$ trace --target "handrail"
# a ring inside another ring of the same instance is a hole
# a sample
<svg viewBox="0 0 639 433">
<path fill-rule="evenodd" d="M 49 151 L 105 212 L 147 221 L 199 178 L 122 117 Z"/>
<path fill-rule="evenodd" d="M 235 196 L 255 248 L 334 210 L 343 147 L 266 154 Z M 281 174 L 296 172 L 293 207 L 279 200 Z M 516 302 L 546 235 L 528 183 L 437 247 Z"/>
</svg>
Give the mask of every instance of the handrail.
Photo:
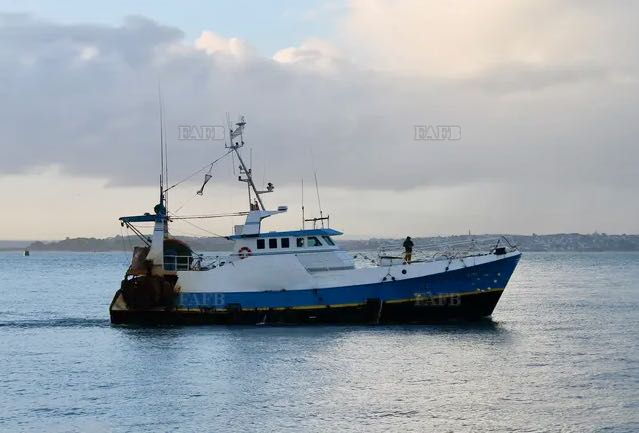
<svg viewBox="0 0 639 433">
<path fill-rule="evenodd" d="M 484 237 L 438 242 L 432 242 L 424 244 L 414 245 L 412 252 L 412 261 L 434 261 L 440 259 L 454 259 L 472 256 L 491 254 L 495 252 L 498 248 L 503 247 L 506 252 L 517 251 L 517 246 L 512 243 L 504 236 L 497 237 Z M 384 258 L 392 260 L 394 258 L 403 257 L 404 248 L 402 245 L 390 244 L 386 244 L 379 247 L 377 251 L 379 260 Z"/>
<path fill-rule="evenodd" d="M 203 271 L 222 266 L 233 261 L 233 259 L 230 255 L 218 256 L 206 256 L 202 254 L 195 254 L 191 255 L 164 255 L 164 269 L 168 271 Z"/>
<path fill-rule="evenodd" d="M 504 248 L 504 252 L 517 251 L 517 246 L 503 236 L 497 237 L 485 237 L 419 244 L 413 246 L 412 257 L 412 262 L 429 262 L 439 260 L 451 260 L 474 256 L 493 254 L 500 248 Z M 168 271 L 203 271 L 233 263 L 243 258 L 237 253 L 232 253 L 220 256 L 206 256 L 202 254 L 186 255 L 164 255 L 164 269 Z M 404 249 L 402 245 L 392 244 L 384 244 L 377 249 L 377 265 L 382 264 L 386 261 L 395 262 L 404 260 Z M 290 253 L 300 254 L 316 252 L 317 251 L 290 251 Z M 327 263 L 318 263 L 318 268 L 330 269 Z"/>
<path fill-rule="evenodd" d="M 164 269 L 170 271 L 182 271 L 193 270 L 195 262 L 200 260 L 200 257 L 196 256 L 188 255 L 164 255 Z"/>
</svg>

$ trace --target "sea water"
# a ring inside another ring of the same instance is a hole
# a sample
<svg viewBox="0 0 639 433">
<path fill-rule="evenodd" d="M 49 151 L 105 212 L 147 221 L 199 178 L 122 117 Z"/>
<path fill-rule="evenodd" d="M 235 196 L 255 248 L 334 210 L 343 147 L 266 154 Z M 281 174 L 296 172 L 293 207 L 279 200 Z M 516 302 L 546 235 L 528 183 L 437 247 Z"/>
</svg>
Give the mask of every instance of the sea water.
<svg viewBox="0 0 639 433">
<path fill-rule="evenodd" d="M 57 432 L 271 431 L 462 432 L 548 431 L 585 432 L 639 432 L 639 253 L 525 253 L 490 321 L 429 326 L 211 327 L 162 327 L 110 326 L 107 308 L 129 262 L 129 253 L 73 253 L 33 252 L 30 257 L 8 252 L 0 254 L 0 432 L 38 431 Z"/>
</svg>

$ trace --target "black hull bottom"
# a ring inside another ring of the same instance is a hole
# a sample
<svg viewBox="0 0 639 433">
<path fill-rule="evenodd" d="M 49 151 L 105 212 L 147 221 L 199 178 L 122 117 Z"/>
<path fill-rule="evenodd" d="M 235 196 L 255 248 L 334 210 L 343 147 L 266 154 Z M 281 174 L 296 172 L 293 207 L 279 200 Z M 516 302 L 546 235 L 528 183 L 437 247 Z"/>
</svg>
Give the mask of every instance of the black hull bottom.
<svg viewBox="0 0 639 433">
<path fill-rule="evenodd" d="M 365 304 L 350 306 L 325 306 L 316 308 L 253 310 L 242 309 L 232 310 L 177 310 L 173 309 L 137 310 L 119 310 L 111 308 L 110 312 L 112 324 L 161 324 L 184 325 L 282 325 L 343 324 L 422 324 L 437 323 L 453 320 L 477 320 L 491 315 L 503 291 L 499 289 L 477 293 L 410 300 L 399 302 L 381 302 L 377 299 L 371 299 Z M 121 294 L 117 292 L 116 298 Z"/>
</svg>

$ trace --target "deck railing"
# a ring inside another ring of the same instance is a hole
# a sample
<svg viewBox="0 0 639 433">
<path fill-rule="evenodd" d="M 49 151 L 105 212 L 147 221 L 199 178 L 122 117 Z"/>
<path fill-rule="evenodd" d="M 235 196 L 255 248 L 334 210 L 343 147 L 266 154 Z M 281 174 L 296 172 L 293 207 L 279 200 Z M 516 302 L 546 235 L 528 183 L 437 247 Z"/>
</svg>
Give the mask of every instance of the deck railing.
<svg viewBox="0 0 639 433">
<path fill-rule="evenodd" d="M 443 259 L 454 259 L 482 255 L 498 253 L 500 252 L 505 253 L 517 250 L 516 245 L 512 244 L 505 236 L 491 237 L 474 238 L 440 242 L 433 242 L 421 244 L 414 244 L 412 251 L 412 262 L 418 262 L 433 261 Z M 405 250 L 402 245 L 392 244 L 387 244 L 379 247 L 377 252 L 380 263 L 384 262 L 389 263 L 400 262 L 404 260 L 405 256 Z"/>
<path fill-rule="evenodd" d="M 192 270 L 196 261 L 200 258 L 196 256 L 186 255 L 164 255 L 164 269 L 168 271 L 183 271 Z"/>
<path fill-rule="evenodd" d="M 231 261 L 231 257 L 225 256 L 206 256 L 202 254 L 196 254 L 192 255 L 164 255 L 164 269 L 167 271 L 202 271 L 211 269 L 219 266 L 223 266 L 227 263 Z"/>
<path fill-rule="evenodd" d="M 411 262 L 426 262 L 446 259 L 450 260 L 467 257 L 494 254 L 502 254 L 518 250 L 517 246 L 513 244 L 504 236 L 498 237 L 487 237 L 464 239 L 450 241 L 415 244 L 413 248 Z M 221 256 L 206 256 L 198 254 L 192 255 L 164 255 L 164 269 L 168 271 L 203 271 L 230 264 L 242 258 L 237 252 Z M 375 264 L 379 265 L 400 264 L 405 260 L 404 249 L 401 244 L 387 244 L 379 247 L 377 251 L 378 260 L 370 260 Z M 312 266 L 314 270 L 322 269 L 327 270 L 332 269 L 328 262 Z"/>
</svg>

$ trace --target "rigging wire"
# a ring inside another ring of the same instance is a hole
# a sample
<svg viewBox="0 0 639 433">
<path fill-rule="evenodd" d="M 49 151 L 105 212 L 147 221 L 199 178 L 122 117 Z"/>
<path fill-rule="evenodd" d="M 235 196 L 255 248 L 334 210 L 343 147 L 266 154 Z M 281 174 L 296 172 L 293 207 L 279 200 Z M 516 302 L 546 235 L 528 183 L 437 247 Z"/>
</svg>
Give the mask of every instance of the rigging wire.
<svg viewBox="0 0 639 433">
<path fill-rule="evenodd" d="M 175 184 L 167 188 L 165 191 L 166 192 L 185 182 L 189 180 L 193 177 L 209 167 L 211 167 L 216 163 L 225 157 L 233 151 L 232 149 L 231 149 L 218 158 L 212 162 L 208 164 L 207 164 L 198 170 L 194 172 L 185 178 L 181 180 Z"/>
<path fill-rule="evenodd" d="M 197 215 L 183 216 L 177 215 L 172 211 L 170 219 L 173 220 L 197 219 L 203 219 L 220 218 L 224 217 L 245 216 L 249 213 L 245 211 L 236 212 L 219 214 L 209 214 Z"/>
<path fill-rule="evenodd" d="M 226 236 L 218 234 L 203 228 L 185 219 L 180 220 L 183 221 L 188 224 L 194 227 L 195 228 L 212 235 L 216 237 L 220 237 L 223 238 Z"/>
<path fill-rule="evenodd" d="M 185 206 L 190 202 L 196 197 L 199 195 L 197 193 L 195 194 L 189 198 L 172 213 L 176 214 L 178 212 Z"/>
<path fill-rule="evenodd" d="M 172 234 L 176 234 L 180 236 L 189 236 L 197 238 L 202 236 L 201 235 L 201 234 L 190 232 L 185 230 L 180 227 L 176 228 L 172 226 L 171 232 Z"/>
</svg>

